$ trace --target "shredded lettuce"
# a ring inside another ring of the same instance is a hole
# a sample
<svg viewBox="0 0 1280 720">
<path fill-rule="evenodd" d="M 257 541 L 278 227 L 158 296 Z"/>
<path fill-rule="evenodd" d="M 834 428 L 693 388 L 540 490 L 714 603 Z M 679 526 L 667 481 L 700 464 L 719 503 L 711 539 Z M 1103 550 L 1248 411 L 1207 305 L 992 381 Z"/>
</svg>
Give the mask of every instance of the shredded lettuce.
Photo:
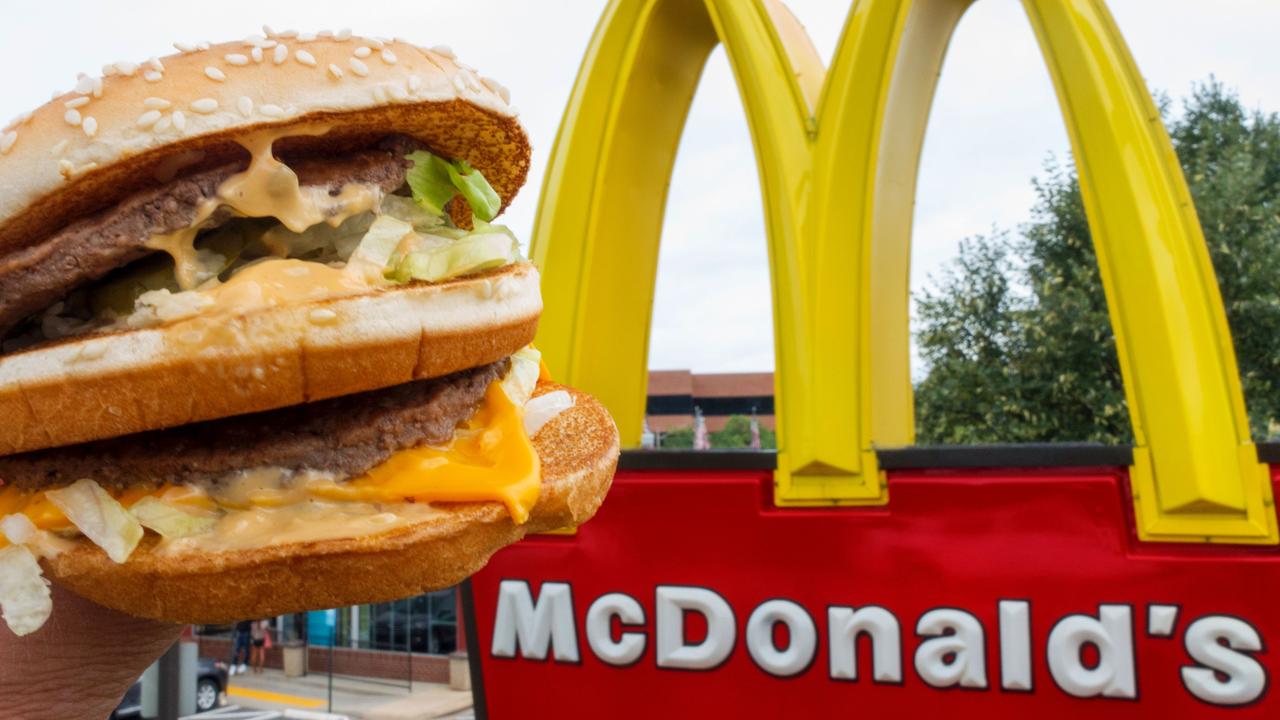
<svg viewBox="0 0 1280 720">
<path fill-rule="evenodd" d="M 503 266 L 515 261 L 519 256 L 517 242 L 505 233 L 493 232 L 470 235 L 445 245 L 429 249 L 413 251 L 406 254 L 386 273 L 388 277 L 398 282 L 407 282 L 412 279 L 434 282 L 465 274 Z"/>
<path fill-rule="evenodd" d="M 448 162 L 426 151 L 416 151 L 406 156 L 413 164 L 406 174 L 406 181 L 412 192 L 413 198 L 421 207 L 438 216 L 444 215 L 444 206 L 452 198 L 456 191 L 448 171 Z"/>
<path fill-rule="evenodd" d="M 447 166 L 449 176 L 453 184 L 466 199 L 476 217 L 485 222 L 493 220 L 497 215 L 501 207 L 501 200 L 492 187 L 479 171 L 475 170 L 464 160 L 457 160 Z"/>
<path fill-rule="evenodd" d="M 61 510 L 78 530 L 105 551 L 109 558 L 117 563 L 125 563 L 143 536 L 143 529 L 135 517 L 95 482 L 89 479 L 81 479 L 69 486 L 46 492 L 48 499 Z"/>
<path fill-rule="evenodd" d="M 399 195 L 391 194 L 384 196 L 380 208 L 381 213 L 411 224 L 416 231 L 425 232 L 430 232 L 444 225 L 444 220 L 441 216 L 433 214 L 420 205 L 411 198 Z"/>
<path fill-rule="evenodd" d="M 18 636 L 24 636 L 36 631 L 45 623 L 52 611 L 52 600 L 48 582 L 43 576 L 35 555 L 25 545 L 11 545 L 0 550 L 0 612 L 11 631 Z"/>
<path fill-rule="evenodd" d="M 473 168 L 464 160 L 447 161 L 426 151 L 416 151 L 405 157 L 414 163 L 406 175 L 406 180 L 418 205 L 439 217 L 443 215 L 445 206 L 455 193 L 459 193 L 467 200 L 475 217 L 486 222 L 496 217 L 501 207 L 501 199 L 481 173 Z"/>
<path fill-rule="evenodd" d="M 525 431 L 528 437 L 533 437 L 548 422 L 563 412 L 573 407 L 574 399 L 567 391 L 558 390 L 532 398 L 524 404 L 523 422 Z"/>
<path fill-rule="evenodd" d="M 212 516 L 196 516 L 156 497 L 150 496 L 137 501 L 129 510 L 141 525 L 154 531 L 165 538 L 180 538 L 207 532 L 217 523 L 218 519 Z"/>
<path fill-rule="evenodd" d="M 348 260 L 348 268 L 365 272 L 371 279 L 380 277 L 383 273 L 397 247 L 410 235 L 414 233 L 412 225 L 389 215 L 380 215 L 370 226 Z"/>
<path fill-rule="evenodd" d="M 509 399 L 518 406 L 522 406 L 528 401 L 536 387 L 540 371 L 541 352 L 529 345 L 510 356 L 511 366 L 506 376 L 502 379 L 501 384 Z"/>
</svg>

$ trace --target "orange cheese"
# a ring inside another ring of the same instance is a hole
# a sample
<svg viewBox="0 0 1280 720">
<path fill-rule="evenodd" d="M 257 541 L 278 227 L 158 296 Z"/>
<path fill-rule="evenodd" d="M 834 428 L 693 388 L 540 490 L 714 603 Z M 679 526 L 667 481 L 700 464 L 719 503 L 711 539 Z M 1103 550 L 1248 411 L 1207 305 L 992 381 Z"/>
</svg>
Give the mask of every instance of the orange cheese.
<svg viewBox="0 0 1280 720">
<path fill-rule="evenodd" d="M 508 398 L 498 381 L 490 385 L 477 412 L 459 428 L 449 446 L 414 448 L 397 452 L 362 476 L 343 482 L 312 483 L 305 489 L 308 495 L 331 500 L 381 503 L 416 502 L 472 502 L 495 501 L 503 503 L 517 524 L 525 522 L 539 495 L 541 471 L 539 458 L 523 428 L 522 410 Z M 11 486 L 0 488 L 0 517 L 13 513 L 25 513 L 37 528 L 55 531 L 69 529 L 72 525 L 42 491 L 29 492 Z M 108 491 L 126 508 L 149 495 L 162 496 L 166 502 L 186 504 L 201 510 L 214 510 L 214 500 L 197 488 L 167 485 L 155 488 L 132 488 Z M 250 505 L 274 506 L 281 504 L 270 493 L 250 499 Z M 0 535 L 0 548 L 8 543 Z"/>
<path fill-rule="evenodd" d="M 391 502 L 409 500 L 425 502 L 501 501 L 517 524 L 525 522 L 538 497 L 540 486 L 540 461 L 524 430 L 521 410 L 509 399 L 498 382 L 491 384 L 479 409 L 457 432 L 451 444 L 445 448 L 424 447 L 400 451 L 362 476 L 343 483 L 329 483 L 312 487 L 311 493 L 328 499 L 373 502 Z"/>
</svg>

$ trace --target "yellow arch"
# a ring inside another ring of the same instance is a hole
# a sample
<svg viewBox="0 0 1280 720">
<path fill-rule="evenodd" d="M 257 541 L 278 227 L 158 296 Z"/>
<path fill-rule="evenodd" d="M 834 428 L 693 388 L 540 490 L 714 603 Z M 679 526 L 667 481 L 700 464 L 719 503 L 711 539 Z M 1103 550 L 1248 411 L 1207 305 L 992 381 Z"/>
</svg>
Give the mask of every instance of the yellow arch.
<svg viewBox="0 0 1280 720">
<path fill-rule="evenodd" d="M 907 318 L 909 247 L 917 165 L 936 80 L 952 32 L 971 0 L 859 0 L 852 9 L 829 73 L 825 74 L 802 29 L 778 3 L 764 0 L 614 0 L 605 12 L 587 53 L 551 161 L 533 241 L 533 257 L 543 268 L 548 309 L 538 336 L 555 374 L 598 394 L 617 416 L 625 443 L 637 444 L 644 404 L 645 362 L 661 218 L 676 145 L 702 65 L 716 41 L 725 43 L 751 128 L 761 178 L 773 284 L 780 454 L 775 499 L 782 505 L 887 503 L 887 491 L 873 449 L 912 440 Z M 1143 539 L 1276 543 L 1278 538 L 1267 467 L 1256 461 L 1222 304 L 1187 189 L 1163 125 L 1102 0 L 1023 0 L 1052 74 L 1069 131 L 1113 321 L 1136 440 L 1131 480 Z"/>
</svg>

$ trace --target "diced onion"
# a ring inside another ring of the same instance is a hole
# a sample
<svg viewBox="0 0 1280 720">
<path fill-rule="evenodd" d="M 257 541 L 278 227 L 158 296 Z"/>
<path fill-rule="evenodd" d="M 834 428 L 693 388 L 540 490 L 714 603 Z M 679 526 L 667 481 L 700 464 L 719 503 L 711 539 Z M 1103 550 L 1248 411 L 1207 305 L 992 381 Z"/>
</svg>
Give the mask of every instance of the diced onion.
<svg viewBox="0 0 1280 720">
<path fill-rule="evenodd" d="M 217 523 L 217 518 L 209 516 L 196 516 L 150 495 L 138 501 L 128 510 L 140 524 L 166 538 L 186 537 L 206 532 Z"/>
<path fill-rule="evenodd" d="M 61 510 L 78 530 L 105 551 L 109 558 L 117 563 L 125 563 L 143 536 L 143 528 L 130 512 L 91 479 L 81 479 L 69 486 L 47 492 L 48 499 Z"/>
<path fill-rule="evenodd" d="M 27 544 L 36 538 L 38 530 L 32 521 L 23 513 L 5 515 L 0 521 L 0 532 L 11 544 Z"/>
</svg>

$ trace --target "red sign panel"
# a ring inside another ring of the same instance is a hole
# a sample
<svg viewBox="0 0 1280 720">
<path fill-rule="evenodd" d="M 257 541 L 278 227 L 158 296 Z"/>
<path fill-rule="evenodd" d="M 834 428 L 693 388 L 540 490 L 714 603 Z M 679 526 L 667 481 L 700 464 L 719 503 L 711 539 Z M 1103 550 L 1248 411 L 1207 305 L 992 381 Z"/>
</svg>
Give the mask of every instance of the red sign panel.
<svg viewBox="0 0 1280 720">
<path fill-rule="evenodd" d="M 897 469 L 889 472 L 890 504 L 884 508 L 780 509 L 773 505 L 769 470 L 622 470 L 598 516 L 572 536 L 540 536 L 503 550 L 471 581 L 484 709 L 491 718 L 824 717 L 839 712 L 868 717 L 916 717 L 927 711 L 953 717 L 1121 717 L 1280 716 L 1280 701 L 1271 685 L 1280 663 L 1269 647 L 1280 639 L 1280 550 L 1137 542 L 1126 474 L 1122 466 L 1014 470 Z"/>
</svg>

